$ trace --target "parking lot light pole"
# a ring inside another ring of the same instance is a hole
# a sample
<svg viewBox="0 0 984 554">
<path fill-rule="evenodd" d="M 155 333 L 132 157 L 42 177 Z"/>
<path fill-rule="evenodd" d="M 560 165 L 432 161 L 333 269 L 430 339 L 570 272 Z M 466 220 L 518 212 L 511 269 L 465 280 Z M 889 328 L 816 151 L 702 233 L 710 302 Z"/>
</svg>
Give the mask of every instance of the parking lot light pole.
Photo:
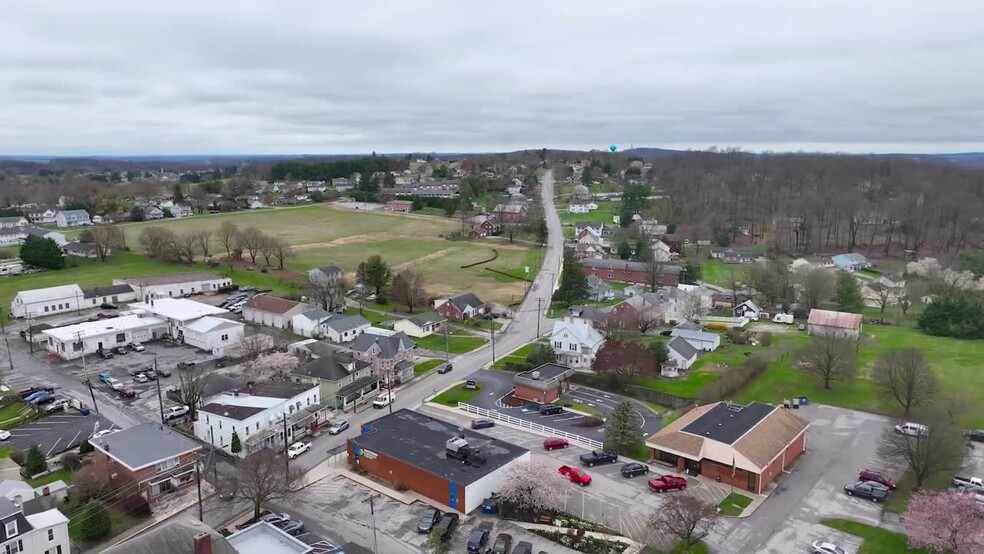
<svg viewBox="0 0 984 554">
<path fill-rule="evenodd" d="M 362 503 L 369 502 L 370 506 L 372 528 L 373 534 L 373 553 L 377 554 L 377 536 L 375 520 L 374 509 L 374 501 L 375 495 L 371 495 L 368 499 L 362 501 Z"/>
<path fill-rule="evenodd" d="M 83 339 L 83 333 L 80 331 L 76 333 L 77 343 L 81 345 L 81 355 L 83 368 L 83 372 L 90 394 L 93 403 L 93 407 L 98 415 L 100 413 L 98 407 L 94 394 L 94 390 L 92 386 L 91 380 L 89 377 L 85 360 L 85 345 Z"/>
<path fill-rule="evenodd" d="M 162 397 L 160 383 L 160 375 L 156 373 L 158 368 L 157 361 L 157 353 L 154 353 L 154 364 L 155 380 L 157 391 L 158 401 L 159 399 L 160 415 L 162 424 L 166 425 L 166 422 L 164 416 Z"/>
</svg>

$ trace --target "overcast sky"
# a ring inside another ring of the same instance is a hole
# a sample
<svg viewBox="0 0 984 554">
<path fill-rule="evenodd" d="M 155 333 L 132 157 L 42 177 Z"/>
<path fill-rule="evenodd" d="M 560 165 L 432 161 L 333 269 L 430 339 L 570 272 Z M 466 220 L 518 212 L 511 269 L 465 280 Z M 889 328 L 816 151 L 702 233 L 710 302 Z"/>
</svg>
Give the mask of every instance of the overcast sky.
<svg viewBox="0 0 984 554">
<path fill-rule="evenodd" d="M 40 1 L 5 2 L 0 10 L 0 154 L 256 154 L 436 151 L 494 151 L 530 148 L 605 148 L 608 144 L 669 147 L 739 146 L 751 150 L 786 150 L 942 152 L 984 150 L 984 4 L 981 0 L 711 1 L 690 0 L 600 1 L 360 1 L 272 2 L 201 0 L 181 2 Z"/>
</svg>

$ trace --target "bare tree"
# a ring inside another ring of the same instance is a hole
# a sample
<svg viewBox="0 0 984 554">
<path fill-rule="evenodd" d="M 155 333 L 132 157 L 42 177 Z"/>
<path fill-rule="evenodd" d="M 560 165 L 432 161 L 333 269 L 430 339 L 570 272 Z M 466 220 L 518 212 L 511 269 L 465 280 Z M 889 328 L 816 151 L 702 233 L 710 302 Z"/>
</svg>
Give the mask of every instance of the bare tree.
<svg viewBox="0 0 984 554">
<path fill-rule="evenodd" d="M 821 379 L 824 389 L 830 389 L 832 381 L 841 381 L 853 377 L 857 364 L 855 344 L 851 341 L 830 336 L 816 336 L 812 343 L 803 349 L 800 354 L 800 362 L 804 369 Z"/>
<path fill-rule="evenodd" d="M 717 507 L 694 496 L 675 495 L 670 497 L 650 519 L 650 527 L 658 533 L 677 537 L 686 544 L 687 550 L 705 538 L 718 523 L 720 516 L 717 511 Z"/>
<path fill-rule="evenodd" d="M 655 291 L 663 286 L 664 281 L 665 263 L 653 257 L 645 263 L 644 273 L 644 277 L 651 290 Z"/>
<path fill-rule="evenodd" d="M 197 232 L 190 231 L 176 237 L 174 243 L 174 250 L 179 260 L 185 260 L 189 263 L 193 263 L 198 250 L 199 240 Z"/>
<path fill-rule="evenodd" d="M 238 234 L 238 228 L 233 222 L 225 221 L 220 226 L 218 230 L 218 237 L 221 244 L 227 253 L 227 257 L 232 257 L 232 252 L 237 243 L 236 238 Z"/>
<path fill-rule="evenodd" d="M 883 394 L 888 395 L 895 399 L 903 408 L 905 417 L 909 416 L 911 409 L 928 403 L 936 391 L 938 386 L 936 377 L 919 349 L 915 348 L 900 349 L 890 350 L 879 357 L 874 366 L 872 372 L 874 380 Z"/>
<path fill-rule="evenodd" d="M 636 312 L 634 316 L 634 321 L 640 333 L 644 334 L 662 323 L 662 316 L 660 312 L 653 307 L 649 306 L 644 306 Z"/>
<path fill-rule="evenodd" d="M 291 498 L 300 488 L 301 471 L 297 469 L 288 471 L 283 456 L 269 449 L 263 449 L 239 461 L 236 470 L 238 486 L 237 492 L 240 497 L 250 502 L 253 509 L 253 517 L 259 517 L 263 505 L 275 501 L 281 501 Z"/>
<path fill-rule="evenodd" d="M 277 259 L 279 268 L 280 270 L 284 270 L 284 261 L 287 259 L 296 255 L 288 241 L 281 237 L 273 237 L 271 246 L 273 254 L 273 256 Z"/>
<path fill-rule="evenodd" d="M 175 256 L 175 251 L 174 247 L 177 240 L 176 234 L 172 231 L 163 227 L 148 227 L 142 231 L 139 237 L 139 242 L 142 250 L 149 258 L 164 260 L 172 260 Z"/>
<path fill-rule="evenodd" d="M 198 408 L 203 396 L 207 383 L 208 378 L 201 367 L 197 366 L 193 366 L 187 369 L 180 369 L 178 374 L 179 382 L 177 390 L 181 403 L 189 407 L 188 418 L 194 420 Z"/>
<path fill-rule="evenodd" d="M 277 251 L 276 242 L 276 238 L 272 236 L 264 234 L 260 243 L 260 252 L 265 261 L 267 267 L 271 267 L 270 259 L 274 256 Z"/>
<path fill-rule="evenodd" d="M 266 235 L 259 229 L 255 227 L 249 227 L 239 231 L 236 235 L 236 245 L 250 256 L 251 263 L 255 264 L 256 257 L 260 254 L 266 240 Z"/>
<path fill-rule="evenodd" d="M 799 301 L 806 309 L 813 309 L 818 307 L 822 303 L 832 298 L 835 290 L 835 280 L 833 272 L 827 268 L 819 267 L 814 267 L 797 273 L 797 280 L 799 287 Z"/>
<path fill-rule="evenodd" d="M 425 296 L 424 284 L 423 277 L 409 269 L 405 269 L 395 276 L 391 286 L 390 295 L 394 300 L 404 303 L 407 307 L 411 314 L 415 306 L 419 306 L 423 301 Z"/>
<path fill-rule="evenodd" d="M 563 477 L 550 467 L 531 461 L 525 461 L 514 464 L 507 470 L 506 477 L 499 492 L 500 497 L 508 504 L 510 508 L 524 514 L 533 514 L 544 510 L 561 508 L 564 504 L 568 485 Z"/>
<path fill-rule="evenodd" d="M 681 312 L 686 321 L 697 322 L 708 313 L 708 307 L 699 291 L 696 289 L 686 293 L 682 303 Z"/>
<path fill-rule="evenodd" d="M 923 297 L 928 293 L 928 285 L 923 281 L 913 277 L 908 279 L 903 290 L 896 290 L 896 294 L 895 303 L 902 312 L 903 316 L 907 316 L 908 312 L 912 307 L 921 303 Z"/>
<path fill-rule="evenodd" d="M 92 244 L 100 261 L 106 261 L 107 257 L 111 254 L 113 250 L 119 250 L 123 248 L 125 239 L 124 233 L 120 227 L 112 226 L 103 226 L 90 229 L 83 232 L 80 237 L 80 241 L 84 243 Z"/>
<path fill-rule="evenodd" d="M 887 307 L 892 304 L 894 297 L 891 289 L 884 286 L 880 286 L 874 288 L 875 294 L 874 301 L 880 310 L 880 314 L 884 314 Z"/>
<path fill-rule="evenodd" d="M 925 431 L 915 436 L 895 432 L 894 429 L 886 429 L 882 436 L 877 450 L 879 455 L 888 462 L 903 464 L 912 472 L 915 478 L 915 489 L 921 488 L 926 480 L 936 474 L 960 470 L 966 443 L 959 428 L 943 413 L 937 410 L 929 410 L 916 419 L 920 423 L 926 426 Z"/>
<path fill-rule="evenodd" d="M 194 233 L 196 238 L 199 249 L 201 250 L 205 258 L 209 258 L 210 252 L 211 239 L 214 232 L 206 228 L 202 228 Z"/>
<path fill-rule="evenodd" d="M 346 286 L 346 282 L 340 275 L 336 278 L 326 279 L 309 276 L 307 287 L 308 296 L 325 310 L 330 311 L 340 308 L 344 305 L 344 294 Z"/>
</svg>

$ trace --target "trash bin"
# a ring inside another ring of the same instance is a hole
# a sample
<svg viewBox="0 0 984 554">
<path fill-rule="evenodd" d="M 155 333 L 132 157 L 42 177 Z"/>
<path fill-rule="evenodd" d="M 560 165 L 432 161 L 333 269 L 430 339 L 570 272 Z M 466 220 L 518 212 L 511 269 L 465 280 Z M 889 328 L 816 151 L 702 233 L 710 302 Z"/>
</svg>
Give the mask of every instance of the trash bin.
<svg viewBox="0 0 984 554">
<path fill-rule="evenodd" d="M 80 410 L 79 413 L 82 416 L 88 416 L 90 415 L 90 411 L 88 408 L 84 408 Z"/>
<path fill-rule="evenodd" d="M 808 397 L 804 396 L 800 397 L 799 398 L 799 403 L 804 406 L 809 404 L 809 400 Z"/>
</svg>

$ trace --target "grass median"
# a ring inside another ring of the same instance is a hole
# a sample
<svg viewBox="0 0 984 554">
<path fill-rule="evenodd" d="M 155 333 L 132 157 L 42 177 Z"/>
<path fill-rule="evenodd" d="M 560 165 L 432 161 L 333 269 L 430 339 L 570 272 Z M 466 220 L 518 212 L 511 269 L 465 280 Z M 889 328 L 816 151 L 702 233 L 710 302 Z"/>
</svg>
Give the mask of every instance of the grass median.
<svg viewBox="0 0 984 554">
<path fill-rule="evenodd" d="M 452 407 L 456 407 L 461 402 L 466 402 L 481 391 L 481 384 L 478 384 L 475 390 L 469 390 L 465 389 L 465 385 L 462 383 L 451 388 L 434 397 L 431 401 L 440 404 Z"/>
</svg>

